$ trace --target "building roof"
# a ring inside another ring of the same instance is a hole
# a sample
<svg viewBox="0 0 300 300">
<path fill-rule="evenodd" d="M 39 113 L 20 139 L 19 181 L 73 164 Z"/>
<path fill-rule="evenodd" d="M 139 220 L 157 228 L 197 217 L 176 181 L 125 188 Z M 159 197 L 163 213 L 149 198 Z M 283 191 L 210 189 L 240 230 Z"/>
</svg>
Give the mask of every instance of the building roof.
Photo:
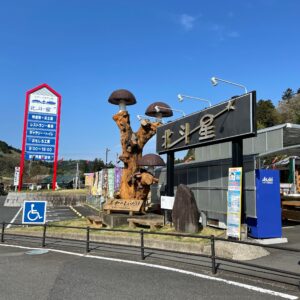
<svg viewBox="0 0 300 300">
<path fill-rule="evenodd" d="M 278 155 L 300 156 L 300 125 L 296 124 L 287 123 L 275 126 L 258 130 L 256 137 L 247 138 L 243 140 L 243 155 L 254 155 L 259 158 L 262 157 Z M 232 154 L 231 146 L 232 142 L 223 143 L 207 146 L 196 148 L 195 155 L 196 161 L 200 162 L 231 158 Z"/>
</svg>

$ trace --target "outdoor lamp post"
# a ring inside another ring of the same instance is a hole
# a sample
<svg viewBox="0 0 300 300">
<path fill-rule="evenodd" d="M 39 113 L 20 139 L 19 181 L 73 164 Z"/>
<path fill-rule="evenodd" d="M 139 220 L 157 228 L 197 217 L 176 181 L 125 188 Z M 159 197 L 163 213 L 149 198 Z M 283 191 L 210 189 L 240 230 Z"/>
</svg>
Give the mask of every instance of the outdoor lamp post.
<svg viewBox="0 0 300 300">
<path fill-rule="evenodd" d="M 184 99 L 185 98 L 197 100 L 207 102 L 211 108 L 211 101 L 206 99 L 197 97 L 191 96 L 180 94 L 177 95 L 179 102 L 182 102 Z"/>
<path fill-rule="evenodd" d="M 217 85 L 219 81 L 227 83 L 233 85 L 243 88 L 245 91 L 245 93 L 247 93 L 247 89 L 244 85 L 236 83 L 226 80 L 215 77 L 212 77 L 211 80 L 212 85 L 215 86 Z"/>
<path fill-rule="evenodd" d="M 137 117 L 138 120 L 140 121 L 144 119 L 148 120 L 149 119 L 157 119 L 154 117 L 152 117 L 138 114 Z"/>
<path fill-rule="evenodd" d="M 151 119 L 157 120 L 157 118 L 148 116 L 141 115 L 137 115 L 137 118 L 140 122 L 142 126 L 146 126 L 148 121 L 149 123 Z"/>
<path fill-rule="evenodd" d="M 177 109 L 169 108 L 166 109 L 171 109 L 169 110 L 179 112 L 181 113 L 183 117 L 186 116 L 185 112 L 181 110 Z M 157 105 L 154 107 L 155 109 L 158 113 L 162 110 L 160 109 L 165 109 L 167 108 L 163 107 Z"/>
</svg>

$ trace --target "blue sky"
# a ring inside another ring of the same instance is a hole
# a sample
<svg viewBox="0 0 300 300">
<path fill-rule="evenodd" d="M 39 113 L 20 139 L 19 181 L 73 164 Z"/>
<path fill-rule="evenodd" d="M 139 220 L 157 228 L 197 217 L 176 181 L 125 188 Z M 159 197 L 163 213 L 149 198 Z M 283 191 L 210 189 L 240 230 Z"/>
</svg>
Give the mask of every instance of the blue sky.
<svg viewBox="0 0 300 300">
<path fill-rule="evenodd" d="M 250 90 L 256 90 L 258 99 L 271 99 L 276 105 L 286 87 L 296 90 L 300 87 L 299 73 L 300 65 L 299 16 L 300 2 L 296 0 L 282 1 L 263 0 L 259 1 L 199 1 L 172 1 L 120 1 L 64 0 L 54 1 L 9 0 L 0 2 L 0 98 L 1 116 L 0 139 L 16 147 L 21 147 L 22 131 L 26 91 L 42 83 L 47 83 L 62 95 L 62 113 L 59 158 L 92 159 L 96 157 L 105 158 L 105 147 L 110 148 L 109 159 L 115 161 L 116 153 L 120 152 L 119 132 L 111 117 L 118 109 L 106 101 L 114 89 L 124 88 L 129 90 L 137 97 L 137 104 L 128 108 L 133 129 L 137 130 L 139 125 L 136 115 L 143 114 L 148 105 L 156 101 L 166 102 L 172 107 L 190 113 L 204 108 L 204 103 L 191 100 L 179 103 L 176 94 L 181 93 L 208 99 L 214 104 L 244 92 L 239 88 L 224 84 L 213 87 L 210 82 L 210 77 L 215 76 L 243 84 Z M 154 138 L 146 148 L 144 153 L 155 152 Z"/>
</svg>

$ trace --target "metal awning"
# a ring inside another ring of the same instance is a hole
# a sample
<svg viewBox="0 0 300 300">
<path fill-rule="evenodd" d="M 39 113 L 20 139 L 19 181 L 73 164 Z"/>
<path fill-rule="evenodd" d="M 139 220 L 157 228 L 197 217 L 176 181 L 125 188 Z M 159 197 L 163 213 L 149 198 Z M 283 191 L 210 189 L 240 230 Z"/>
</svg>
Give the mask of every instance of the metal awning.
<svg viewBox="0 0 300 300">
<path fill-rule="evenodd" d="M 271 156 L 287 155 L 288 156 L 300 156 L 300 144 L 296 145 L 281 148 L 266 152 L 258 154 L 257 154 L 256 158 L 261 158 Z"/>
</svg>

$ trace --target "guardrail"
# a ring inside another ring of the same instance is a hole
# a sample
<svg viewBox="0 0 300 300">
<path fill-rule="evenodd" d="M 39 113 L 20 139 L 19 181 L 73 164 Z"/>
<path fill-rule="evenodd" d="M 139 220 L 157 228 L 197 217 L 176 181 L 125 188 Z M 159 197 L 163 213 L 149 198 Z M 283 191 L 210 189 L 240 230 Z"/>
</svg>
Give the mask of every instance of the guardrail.
<svg viewBox="0 0 300 300">
<path fill-rule="evenodd" d="M 300 253 L 300 249 L 270 245 L 264 245 L 248 242 L 222 238 L 213 236 L 214 235 L 209 236 L 185 234 L 173 233 L 150 232 L 142 230 L 138 231 L 117 229 L 99 228 L 68 226 L 49 224 L 42 225 L 27 225 L 25 226 L 38 227 L 42 227 L 43 229 L 41 239 L 41 246 L 46 248 L 47 228 L 54 227 L 59 228 L 78 229 L 86 232 L 86 236 L 85 240 L 72 239 L 66 238 L 48 237 L 68 241 L 85 242 L 85 252 L 88 253 L 91 251 L 90 243 L 109 245 L 122 246 L 134 248 L 140 248 L 141 261 L 146 259 L 145 250 L 153 250 L 165 252 L 189 255 L 205 257 L 211 260 L 211 272 L 215 275 L 218 269 L 217 264 L 217 260 L 233 263 L 255 268 L 264 271 L 270 271 L 284 276 L 285 275 L 293 276 L 297 280 L 297 284 L 295 284 L 300 290 L 300 273 L 259 265 L 237 260 L 216 256 L 216 248 L 215 241 L 222 241 L 230 243 L 242 244 L 250 246 L 261 247 L 268 249 L 272 249 Z M 210 241 L 210 255 L 199 253 L 198 254 L 194 253 L 149 247 L 145 247 L 145 235 L 156 235 L 180 237 L 187 237 L 199 239 L 205 239 Z M 91 231 L 101 231 L 114 232 L 133 233 L 140 236 L 140 245 L 138 246 L 91 241 L 90 236 Z M 5 243 L 5 236 L 34 237 L 29 235 L 20 235 L 5 232 L 5 226 L 10 224 L 16 226 L 23 226 L 25 224 L 2 222 L 1 235 L 1 243 Z"/>
</svg>

